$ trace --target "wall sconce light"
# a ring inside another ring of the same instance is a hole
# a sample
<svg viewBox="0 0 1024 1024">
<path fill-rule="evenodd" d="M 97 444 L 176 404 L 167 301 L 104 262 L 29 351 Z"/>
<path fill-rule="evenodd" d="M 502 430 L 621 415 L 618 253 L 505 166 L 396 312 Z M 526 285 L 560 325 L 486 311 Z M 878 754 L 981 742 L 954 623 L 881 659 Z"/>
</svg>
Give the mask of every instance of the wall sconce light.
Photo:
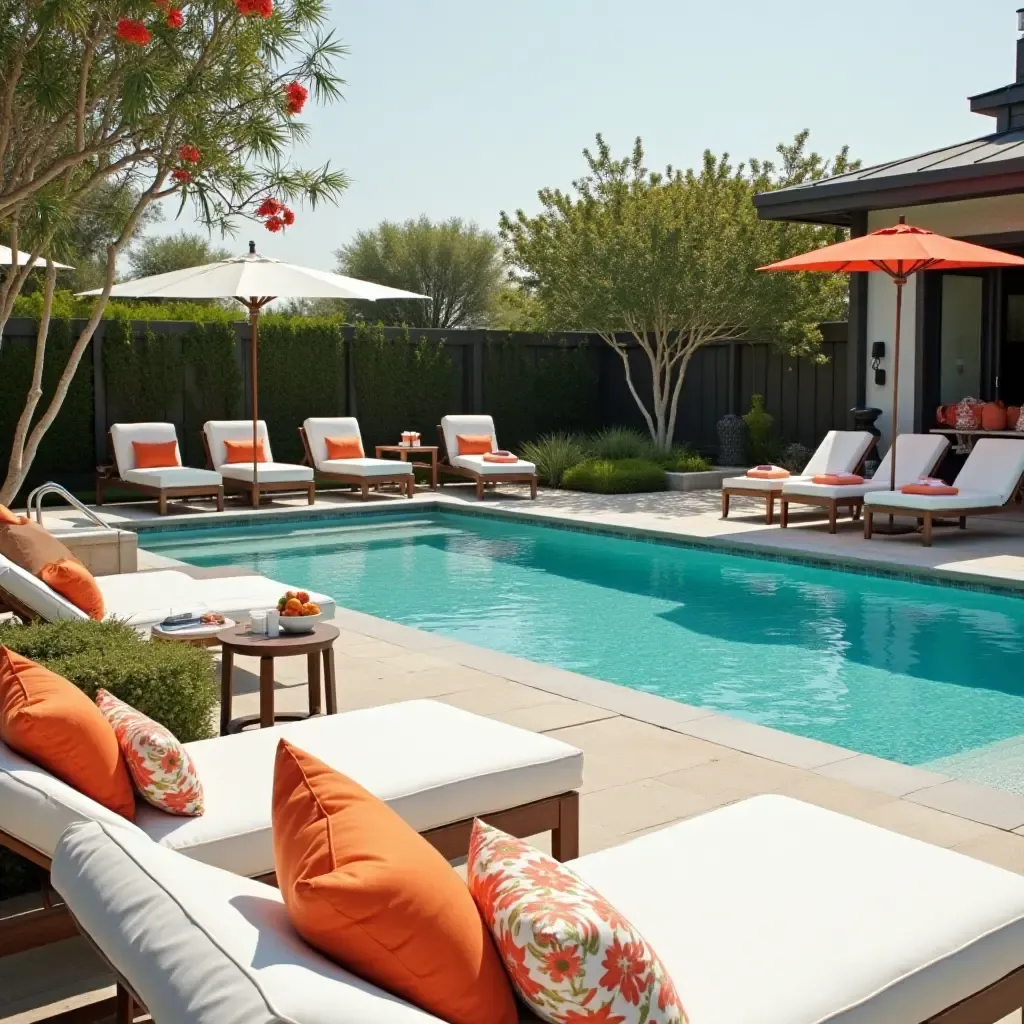
<svg viewBox="0 0 1024 1024">
<path fill-rule="evenodd" d="M 877 341 L 872 343 L 871 354 L 871 368 L 874 372 L 874 379 L 876 386 L 884 387 L 886 380 L 886 371 L 880 368 L 880 361 L 885 358 L 886 346 L 884 341 Z"/>
</svg>

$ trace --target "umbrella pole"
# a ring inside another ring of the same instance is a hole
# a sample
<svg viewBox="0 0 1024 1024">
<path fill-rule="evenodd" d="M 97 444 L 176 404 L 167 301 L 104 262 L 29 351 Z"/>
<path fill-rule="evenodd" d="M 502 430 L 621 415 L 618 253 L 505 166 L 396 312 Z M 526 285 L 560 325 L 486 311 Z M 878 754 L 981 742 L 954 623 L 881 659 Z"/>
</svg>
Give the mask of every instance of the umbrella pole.
<svg viewBox="0 0 1024 1024">
<path fill-rule="evenodd" d="M 896 471 L 896 460 L 897 456 L 896 443 L 899 431 L 898 419 L 899 409 L 899 382 L 902 302 L 904 279 L 896 278 L 896 319 L 894 345 L 893 399 L 892 428 L 892 444 L 890 464 L 890 491 L 895 491 Z"/>
<path fill-rule="evenodd" d="M 249 302 L 251 351 L 250 358 L 252 426 L 253 482 L 251 496 L 251 501 L 254 508 L 258 507 L 259 499 L 257 445 L 258 429 L 258 328 L 260 307 L 256 297 L 252 297 Z"/>
</svg>

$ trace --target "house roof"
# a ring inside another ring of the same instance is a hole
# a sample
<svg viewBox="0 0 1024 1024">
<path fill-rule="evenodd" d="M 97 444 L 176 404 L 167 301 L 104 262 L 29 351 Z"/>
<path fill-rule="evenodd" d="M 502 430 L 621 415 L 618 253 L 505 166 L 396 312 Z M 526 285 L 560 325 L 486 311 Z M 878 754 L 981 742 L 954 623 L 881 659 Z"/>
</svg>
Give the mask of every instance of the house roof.
<svg viewBox="0 0 1024 1024">
<path fill-rule="evenodd" d="M 985 136 L 944 148 L 828 178 L 757 195 L 754 201 L 761 218 L 851 226 L 855 213 L 872 210 L 1024 192 L 1024 128 Z"/>
</svg>

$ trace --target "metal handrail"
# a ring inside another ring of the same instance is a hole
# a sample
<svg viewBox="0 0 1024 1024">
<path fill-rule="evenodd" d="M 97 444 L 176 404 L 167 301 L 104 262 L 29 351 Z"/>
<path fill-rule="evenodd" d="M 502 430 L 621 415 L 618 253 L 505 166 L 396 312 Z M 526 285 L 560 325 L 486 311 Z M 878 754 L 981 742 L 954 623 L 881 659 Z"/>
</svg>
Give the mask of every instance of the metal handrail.
<svg viewBox="0 0 1024 1024">
<path fill-rule="evenodd" d="M 36 522 L 42 525 L 42 498 L 50 494 L 56 494 L 77 510 L 85 515 L 101 528 L 114 531 L 114 527 L 105 522 L 101 518 L 61 485 L 51 481 L 38 486 L 29 493 L 26 503 L 26 511 L 29 517 L 32 517 L 34 507 Z"/>
</svg>

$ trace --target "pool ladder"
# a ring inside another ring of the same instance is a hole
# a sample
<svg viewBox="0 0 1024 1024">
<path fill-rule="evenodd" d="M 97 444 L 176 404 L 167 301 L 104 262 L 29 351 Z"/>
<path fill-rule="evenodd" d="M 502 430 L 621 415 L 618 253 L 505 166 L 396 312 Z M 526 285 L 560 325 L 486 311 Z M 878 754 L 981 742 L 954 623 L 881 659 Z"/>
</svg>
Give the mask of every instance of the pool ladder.
<svg viewBox="0 0 1024 1024">
<path fill-rule="evenodd" d="M 102 529 L 114 531 L 114 528 L 104 521 L 63 486 L 51 481 L 38 486 L 29 493 L 26 503 L 26 513 L 30 519 L 34 515 L 36 522 L 42 526 L 42 499 L 47 495 L 56 494 Z"/>
</svg>

